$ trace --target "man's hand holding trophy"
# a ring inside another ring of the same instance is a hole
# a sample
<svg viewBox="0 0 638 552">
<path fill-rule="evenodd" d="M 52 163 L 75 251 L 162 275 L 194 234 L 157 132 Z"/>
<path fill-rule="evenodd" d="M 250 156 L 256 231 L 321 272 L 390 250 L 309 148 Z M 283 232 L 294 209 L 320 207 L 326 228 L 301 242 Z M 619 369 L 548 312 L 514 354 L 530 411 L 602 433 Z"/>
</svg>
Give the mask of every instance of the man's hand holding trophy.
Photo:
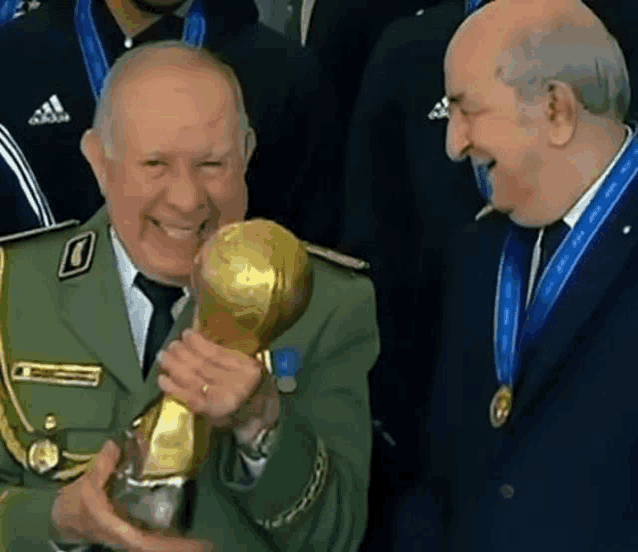
<svg viewBox="0 0 638 552">
<path fill-rule="evenodd" d="M 77 487 L 75 491 L 86 499 L 84 508 L 78 503 L 78 516 L 83 515 L 84 522 L 95 525 L 82 531 L 70 520 L 55 520 L 55 506 L 53 519 L 58 531 L 73 540 L 74 535 L 93 534 L 100 543 L 100 524 L 117 524 L 118 520 L 125 520 L 133 525 L 146 540 L 154 533 L 162 535 L 154 551 L 160 552 L 168 541 L 166 535 L 180 536 L 185 532 L 180 522 L 184 501 L 184 484 L 194 477 L 198 465 L 212 449 L 216 430 L 234 430 L 248 440 L 259 441 L 265 432 L 276 427 L 279 411 L 279 397 L 273 377 L 260 360 L 270 344 L 296 322 L 306 309 L 312 292 L 312 272 L 309 257 L 303 245 L 292 233 L 271 221 L 258 219 L 223 226 L 202 246 L 195 260 L 191 290 L 196 306 L 192 327 L 184 331 L 181 338 L 170 343 L 158 356 L 158 384 L 163 394 L 155 399 L 126 432 L 123 451 L 119 460 L 116 447 L 108 442 L 98 456 L 95 467 L 67 488 Z M 109 511 L 102 521 L 86 515 L 91 502 Z M 205 544 L 179 537 L 180 549 L 191 550 L 206 550 Z M 73 498 L 62 491 L 58 501 Z M 112 546 L 117 549 L 121 544 L 113 541 Z"/>
</svg>

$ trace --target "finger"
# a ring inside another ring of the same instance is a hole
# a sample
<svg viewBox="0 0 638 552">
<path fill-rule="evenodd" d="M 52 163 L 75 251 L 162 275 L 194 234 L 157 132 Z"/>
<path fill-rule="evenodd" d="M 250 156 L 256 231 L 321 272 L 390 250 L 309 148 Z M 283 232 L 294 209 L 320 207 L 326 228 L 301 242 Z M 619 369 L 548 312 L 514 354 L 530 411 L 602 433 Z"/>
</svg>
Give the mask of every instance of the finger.
<svg viewBox="0 0 638 552">
<path fill-rule="evenodd" d="M 226 372 L 249 371 L 258 371 L 261 366 L 255 359 L 239 351 L 222 346 L 206 339 L 199 333 L 195 332 L 190 329 L 186 329 L 182 335 L 182 342 L 192 350 L 206 358 L 209 366 L 214 366 Z"/>
<path fill-rule="evenodd" d="M 211 341 L 204 338 L 202 334 L 191 329 L 186 329 L 182 335 L 182 341 L 189 349 L 205 358 L 210 362 L 216 364 L 225 360 L 228 356 L 228 349 Z"/>
<path fill-rule="evenodd" d="M 95 518 L 98 526 L 96 529 L 94 540 L 111 548 L 130 551 L 143 549 L 144 538 L 144 534 L 141 530 L 127 522 L 118 516 L 112 511 L 105 511 Z"/>
<path fill-rule="evenodd" d="M 171 344 L 168 348 L 161 353 L 158 357 L 162 371 L 174 380 L 179 385 L 186 388 L 195 386 L 200 384 L 200 378 L 199 373 L 202 371 L 197 369 L 197 366 L 205 364 L 205 359 L 198 358 L 185 347 Z"/>
<path fill-rule="evenodd" d="M 199 406 L 199 398 L 196 393 L 197 389 L 193 387 L 183 387 L 180 385 L 172 378 L 166 374 L 162 374 L 157 378 L 158 386 L 166 395 L 175 397 L 184 402 L 192 409 L 193 409 Z"/>
<path fill-rule="evenodd" d="M 191 539 L 169 536 L 160 535 L 145 533 L 143 537 L 142 549 L 154 552 L 212 552 L 214 548 L 210 543 L 206 543 L 195 539 Z"/>
<path fill-rule="evenodd" d="M 115 469 L 121 454 L 119 447 L 112 440 L 107 440 L 100 450 L 95 460 L 94 466 L 89 473 L 89 478 L 95 487 L 102 489 L 106 484 L 111 474 Z"/>
</svg>

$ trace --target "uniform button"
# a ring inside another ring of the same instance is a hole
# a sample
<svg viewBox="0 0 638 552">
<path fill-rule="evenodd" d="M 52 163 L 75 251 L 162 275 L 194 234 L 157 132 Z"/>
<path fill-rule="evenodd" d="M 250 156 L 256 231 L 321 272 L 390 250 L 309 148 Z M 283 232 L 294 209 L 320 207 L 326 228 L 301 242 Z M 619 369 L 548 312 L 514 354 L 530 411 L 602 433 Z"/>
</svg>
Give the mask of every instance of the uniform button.
<svg viewBox="0 0 638 552">
<path fill-rule="evenodd" d="M 420 9 L 416 12 L 416 16 L 420 16 L 423 15 L 423 14 L 425 10 L 424 9 Z"/>
<path fill-rule="evenodd" d="M 623 234 L 627 235 L 628 234 L 629 234 L 631 230 L 631 226 L 628 225 L 623 228 Z"/>
<path fill-rule="evenodd" d="M 45 430 L 52 430 L 56 428 L 57 426 L 57 421 L 55 415 L 51 414 L 50 414 L 46 416 L 44 426 Z"/>
<path fill-rule="evenodd" d="M 511 485 L 507 484 L 501 486 L 500 491 L 504 498 L 508 499 L 513 497 L 514 493 L 514 489 Z"/>
</svg>

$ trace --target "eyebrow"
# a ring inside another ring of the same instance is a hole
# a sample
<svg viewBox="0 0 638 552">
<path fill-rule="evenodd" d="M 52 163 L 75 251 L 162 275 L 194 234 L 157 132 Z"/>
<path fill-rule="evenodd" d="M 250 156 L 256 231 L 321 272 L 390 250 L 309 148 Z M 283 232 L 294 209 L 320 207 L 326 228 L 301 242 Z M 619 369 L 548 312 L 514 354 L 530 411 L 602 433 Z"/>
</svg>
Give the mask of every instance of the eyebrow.
<svg viewBox="0 0 638 552">
<path fill-rule="evenodd" d="M 197 156 L 196 155 L 197 159 L 201 160 L 213 157 L 223 157 L 232 151 L 232 145 L 226 145 L 216 148 L 214 147 L 202 154 Z M 168 152 L 159 150 L 153 150 L 155 151 L 146 152 L 142 155 L 145 157 L 160 157 L 169 155 L 173 154 Z"/>
</svg>

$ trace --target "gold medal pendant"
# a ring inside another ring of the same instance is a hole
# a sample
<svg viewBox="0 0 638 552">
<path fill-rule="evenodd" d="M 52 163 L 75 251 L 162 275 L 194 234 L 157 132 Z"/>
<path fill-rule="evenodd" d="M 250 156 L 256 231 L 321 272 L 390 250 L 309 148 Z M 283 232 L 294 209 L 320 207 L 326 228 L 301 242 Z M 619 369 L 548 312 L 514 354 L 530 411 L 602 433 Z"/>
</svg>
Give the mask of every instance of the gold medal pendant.
<svg viewBox="0 0 638 552">
<path fill-rule="evenodd" d="M 489 411 L 490 421 L 493 428 L 500 428 L 505 424 L 511 412 L 513 403 L 513 393 L 511 387 L 508 385 L 502 385 L 495 394 L 491 402 Z"/>
</svg>

